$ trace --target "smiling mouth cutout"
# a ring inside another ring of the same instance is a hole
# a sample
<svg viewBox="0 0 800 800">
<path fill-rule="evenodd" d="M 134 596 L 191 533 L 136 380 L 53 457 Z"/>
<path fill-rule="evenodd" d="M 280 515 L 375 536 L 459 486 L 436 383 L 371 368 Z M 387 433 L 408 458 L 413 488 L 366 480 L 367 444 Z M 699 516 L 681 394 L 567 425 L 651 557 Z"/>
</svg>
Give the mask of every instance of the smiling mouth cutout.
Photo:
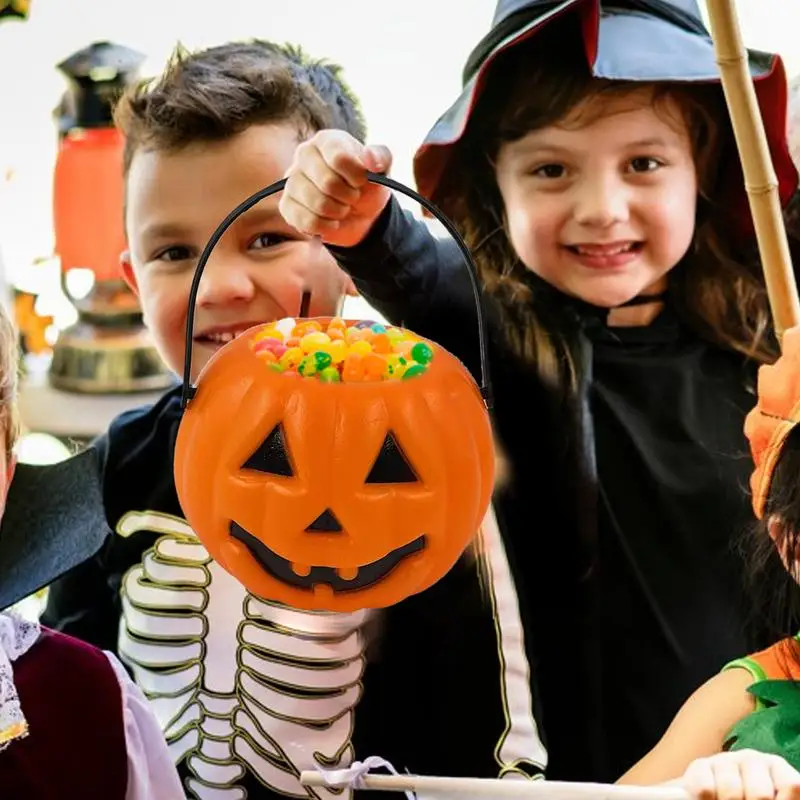
<svg viewBox="0 0 800 800">
<path fill-rule="evenodd" d="M 343 578 L 335 567 L 325 566 L 312 566 L 307 575 L 299 575 L 292 569 L 291 562 L 278 555 L 236 522 L 231 520 L 230 533 L 233 538 L 243 543 L 258 562 L 271 576 L 290 586 L 307 590 L 313 590 L 314 586 L 320 584 L 328 586 L 335 592 L 346 592 L 364 589 L 382 580 L 406 558 L 424 549 L 426 543 L 424 535 L 392 551 L 378 560 L 359 567 L 355 576 L 351 579 Z"/>
</svg>

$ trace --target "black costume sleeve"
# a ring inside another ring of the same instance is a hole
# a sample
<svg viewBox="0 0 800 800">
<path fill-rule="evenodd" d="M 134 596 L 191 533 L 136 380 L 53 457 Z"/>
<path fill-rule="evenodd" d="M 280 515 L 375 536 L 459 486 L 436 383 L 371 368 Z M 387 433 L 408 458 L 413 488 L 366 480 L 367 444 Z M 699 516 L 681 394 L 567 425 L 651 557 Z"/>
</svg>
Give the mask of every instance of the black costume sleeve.
<svg viewBox="0 0 800 800">
<path fill-rule="evenodd" d="M 489 515 L 484 557 L 477 561 L 469 553 L 432 588 L 384 612 L 387 635 L 379 640 L 378 662 L 371 662 L 366 690 L 382 697 L 381 709 L 384 719 L 396 721 L 379 738 L 385 752 L 402 756 L 395 768 L 419 774 L 495 777 L 512 772 L 529 776 L 541 774 L 547 760 L 535 719 L 530 675 L 516 589 L 493 513 Z M 415 219 L 392 198 L 366 238 L 352 248 L 328 247 L 342 268 L 352 277 L 361 295 L 393 324 L 401 325 L 437 342 L 459 358 L 479 380 L 476 302 L 463 256 L 453 239 L 436 237 L 426 223 Z"/>
<path fill-rule="evenodd" d="M 437 238 L 424 221 L 417 220 L 392 198 L 361 244 L 348 248 L 328 246 L 339 264 L 353 279 L 361 295 L 393 324 L 405 327 L 438 343 L 462 361 L 477 379 L 479 374 L 476 304 L 463 255 L 452 238 Z"/>
<path fill-rule="evenodd" d="M 490 514 L 490 529 L 486 529 L 486 546 L 480 558 L 468 551 L 448 574 L 428 590 L 386 610 L 365 680 L 365 692 L 374 699 L 368 710 L 384 720 L 384 725 L 368 724 L 369 731 L 378 732 L 368 744 L 372 752 L 358 752 L 358 757 L 390 755 L 396 770 L 419 774 L 491 778 L 513 773 L 529 777 L 542 774 L 546 759 L 533 713 L 529 672 L 516 594 L 501 539 Z"/>
</svg>

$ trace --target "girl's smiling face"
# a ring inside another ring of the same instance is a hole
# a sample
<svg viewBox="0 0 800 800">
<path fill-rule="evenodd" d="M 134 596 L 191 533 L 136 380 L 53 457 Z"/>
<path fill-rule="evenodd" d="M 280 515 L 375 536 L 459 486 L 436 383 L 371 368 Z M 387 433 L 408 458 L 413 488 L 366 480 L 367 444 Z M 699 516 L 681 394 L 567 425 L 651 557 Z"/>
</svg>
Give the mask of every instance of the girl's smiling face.
<svg viewBox="0 0 800 800">
<path fill-rule="evenodd" d="M 500 146 L 495 163 L 496 177 L 504 205 L 505 221 L 510 241 L 523 264 L 562 292 L 597 306 L 614 308 L 642 294 L 663 290 L 669 272 L 688 251 L 694 235 L 698 188 L 698 179 L 687 122 L 677 101 L 668 97 L 655 106 L 652 88 L 645 87 L 620 95 L 592 95 L 562 120 Z"/>
</svg>

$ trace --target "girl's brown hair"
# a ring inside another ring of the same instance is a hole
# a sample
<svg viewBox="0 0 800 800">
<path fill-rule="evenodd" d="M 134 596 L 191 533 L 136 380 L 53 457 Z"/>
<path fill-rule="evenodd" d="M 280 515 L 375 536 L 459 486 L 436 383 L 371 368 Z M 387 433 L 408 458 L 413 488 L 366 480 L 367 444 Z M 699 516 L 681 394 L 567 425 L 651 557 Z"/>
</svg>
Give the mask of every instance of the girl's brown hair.
<svg viewBox="0 0 800 800">
<path fill-rule="evenodd" d="M 18 334 L 5 308 L 0 303 L 0 422 L 4 430 L 6 456 L 10 455 L 17 441 L 20 430 L 20 424 L 18 410 L 18 386 L 19 364 Z"/>
<path fill-rule="evenodd" d="M 560 22 L 550 24 L 547 33 L 517 45 L 497 58 L 485 78 L 490 88 L 483 92 L 433 199 L 456 224 L 472 250 L 486 290 L 499 302 L 509 343 L 518 356 L 534 364 L 547 383 L 565 388 L 575 385 L 576 367 L 557 303 L 547 302 L 516 255 L 505 228 L 502 202 L 492 164 L 501 146 L 539 128 L 561 121 L 577 108 L 582 112 L 578 124 L 585 123 L 587 114 L 602 115 L 603 99 L 649 88 L 656 111 L 669 114 L 668 101 L 677 101 L 691 136 L 699 182 L 698 212 L 693 246 L 669 276 L 669 290 L 678 313 L 702 338 L 766 363 L 777 356 L 777 347 L 771 331 L 769 305 L 762 273 L 754 252 L 737 251 L 732 243 L 735 223 L 728 214 L 722 181 L 739 162 L 721 89 L 718 85 L 608 81 L 591 76 L 579 33 Z"/>
</svg>

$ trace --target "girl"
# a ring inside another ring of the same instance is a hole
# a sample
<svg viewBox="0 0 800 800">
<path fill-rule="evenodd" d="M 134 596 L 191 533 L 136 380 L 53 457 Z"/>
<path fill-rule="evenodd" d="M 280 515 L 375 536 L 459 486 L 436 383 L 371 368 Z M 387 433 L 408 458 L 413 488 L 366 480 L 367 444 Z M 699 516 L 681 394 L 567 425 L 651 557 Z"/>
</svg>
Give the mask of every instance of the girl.
<svg viewBox="0 0 800 800">
<path fill-rule="evenodd" d="M 436 123 L 414 160 L 419 188 L 452 218 L 473 250 L 487 297 L 496 431 L 511 472 L 495 503 L 515 571 L 553 779 L 613 781 L 653 746 L 690 693 L 736 655 L 769 643 L 762 631 L 746 632 L 740 563 L 730 548 L 731 537 L 748 519 L 743 418 L 752 405 L 755 367 L 775 357 L 764 279 L 754 257 L 751 223 L 711 42 L 692 0 L 655 0 L 628 10 L 583 3 L 500 0 L 493 28 L 469 58 L 463 95 Z M 392 159 L 384 148 L 365 148 L 341 133 L 323 132 L 297 150 L 280 206 L 287 221 L 301 231 L 321 235 L 363 294 L 383 315 L 441 343 L 478 374 L 475 311 L 464 265 L 451 242 L 434 238 L 379 187 L 366 184 L 365 170 L 386 171 Z M 751 60 L 783 198 L 788 200 L 798 181 L 785 142 L 786 82 L 780 59 L 762 54 Z"/>
<path fill-rule="evenodd" d="M 108 800 L 176 800 L 184 795 L 164 739 L 147 700 L 113 656 L 70 637 L 43 628 L 10 610 L 0 614 L 0 795 L 29 800 L 54 800 L 58 798 L 104 798 Z M 14 469 L 13 449 L 17 432 L 16 417 L 16 335 L 4 311 L 0 308 L 0 442 L 0 520 Z"/>
<path fill-rule="evenodd" d="M 748 415 L 745 428 L 756 467 L 751 480 L 754 510 L 760 522 L 754 542 L 753 576 L 769 600 L 769 618 L 785 636 L 775 645 L 748 657 L 735 660 L 690 697 L 658 745 L 619 782 L 646 784 L 672 779 L 689 767 L 684 778 L 695 788 L 725 787 L 732 796 L 773 797 L 773 790 L 792 789 L 792 796 L 800 796 L 800 745 L 800 690 L 796 682 L 800 676 L 800 637 L 797 626 L 800 596 L 800 426 L 800 328 L 795 328 L 784 335 L 782 356 L 774 365 L 761 367 L 758 384 L 759 404 Z M 779 572 L 772 571 L 771 552 L 776 549 L 783 564 Z M 794 770 L 777 759 L 766 759 L 746 750 L 781 756 Z M 719 757 L 705 758 L 728 749 L 738 752 Z"/>
</svg>

